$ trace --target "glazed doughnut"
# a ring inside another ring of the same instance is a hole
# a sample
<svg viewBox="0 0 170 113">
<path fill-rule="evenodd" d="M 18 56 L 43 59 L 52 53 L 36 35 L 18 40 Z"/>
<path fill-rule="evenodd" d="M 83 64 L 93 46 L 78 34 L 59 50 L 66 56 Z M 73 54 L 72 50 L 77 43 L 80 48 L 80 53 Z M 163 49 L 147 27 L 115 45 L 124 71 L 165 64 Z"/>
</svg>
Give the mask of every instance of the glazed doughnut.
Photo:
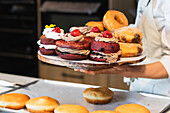
<svg viewBox="0 0 170 113">
<path fill-rule="evenodd" d="M 123 104 L 125 105 L 121 105 L 117 107 L 116 107 L 114 111 L 120 113 L 150 113 L 150 111 L 145 107 L 141 105 L 137 104 Z"/>
<path fill-rule="evenodd" d="M 7 94 L 4 94 L 0 96 L 0 107 L 5 108 L 14 109 L 18 110 L 16 109 L 21 109 L 25 107 L 25 103 L 30 99 L 27 95 L 18 93 L 11 93 Z"/>
<path fill-rule="evenodd" d="M 119 46 L 120 44 L 120 49 L 122 53 L 122 55 L 120 56 L 125 57 L 133 57 L 138 56 L 142 53 L 143 49 L 143 48 L 140 44 L 134 43 L 121 43 L 120 41 Z"/>
<path fill-rule="evenodd" d="M 100 87 L 96 88 L 88 88 L 84 90 L 83 95 L 86 101 L 93 104 L 105 104 L 109 103 L 112 99 L 114 94 L 111 90 L 106 87 Z"/>
<path fill-rule="evenodd" d="M 104 31 L 104 29 L 103 22 L 101 21 L 90 21 L 85 24 L 87 26 L 93 27 L 92 28 L 96 26 L 102 31 Z"/>
<path fill-rule="evenodd" d="M 118 42 L 131 43 L 140 43 L 142 39 L 143 35 L 142 33 L 138 28 L 134 27 L 125 27 L 117 29 L 112 32 L 112 35 L 120 41 Z"/>
<path fill-rule="evenodd" d="M 128 21 L 125 15 L 121 12 L 114 10 L 108 10 L 104 16 L 103 18 L 103 22 L 104 26 L 107 30 L 112 31 L 119 28 L 123 27 L 128 26 Z"/>
</svg>

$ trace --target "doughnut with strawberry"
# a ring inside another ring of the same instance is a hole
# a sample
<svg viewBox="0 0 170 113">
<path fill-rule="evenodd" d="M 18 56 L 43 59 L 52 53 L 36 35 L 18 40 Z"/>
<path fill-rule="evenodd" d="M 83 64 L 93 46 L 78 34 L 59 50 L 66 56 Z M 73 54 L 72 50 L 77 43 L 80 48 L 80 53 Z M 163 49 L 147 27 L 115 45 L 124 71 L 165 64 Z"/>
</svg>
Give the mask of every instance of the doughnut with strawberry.
<svg viewBox="0 0 170 113">
<path fill-rule="evenodd" d="M 118 42 L 118 40 L 114 37 L 112 35 L 109 31 L 104 31 L 102 34 L 96 37 L 95 38 L 95 42 L 94 40 L 91 44 L 91 48 L 92 52 L 91 51 L 90 57 L 91 59 L 96 61 L 103 62 L 113 63 L 120 59 L 121 53 L 120 48 Z"/>
<path fill-rule="evenodd" d="M 76 29 L 74 30 L 70 33 L 65 33 L 67 34 L 63 35 L 62 40 L 57 40 L 56 43 L 57 49 L 56 47 L 56 52 L 61 58 L 71 60 L 79 60 L 86 59 L 88 56 L 90 52 L 90 43 L 88 43 L 85 41 L 84 40 L 84 35 L 81 34 L 80 30 Z"/>
<path fill-rule="evenodd" d="M 94 41 L 95 37 L 100 35 L 101 33 L 100 29 L 96 26 L 95 27 L 94 26 L 90 32 L 86 34 L 85 41 L 89 42 L 90 43 Z"/>
<path fill-rule="evenodd" d="M 40 53 L 46 55 L 52 55 L 56 54 L 55 49 L 56 49 L 56 45 L 55 44 L 57 40 L 61 39 L 61 36 L 64 35 L 64 30 L 59 28 L 60 27 L 55 27 L 55 25 L 51 24 L 50 26 L 46 25 L 44 31 L 43 30 L 43 35 L 41 36 L 39 41 L 37 42 L 39 46 Z"/>
</svg>

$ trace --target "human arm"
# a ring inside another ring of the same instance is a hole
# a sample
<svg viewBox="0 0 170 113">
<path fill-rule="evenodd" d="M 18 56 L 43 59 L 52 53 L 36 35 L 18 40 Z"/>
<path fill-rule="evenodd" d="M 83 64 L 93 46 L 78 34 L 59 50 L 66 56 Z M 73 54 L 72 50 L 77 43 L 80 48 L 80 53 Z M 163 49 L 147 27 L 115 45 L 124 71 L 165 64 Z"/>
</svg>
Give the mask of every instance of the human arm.
<svg viewBox="0 0 170 113">
<path fill-rule="evenodd" d="M 124 77 L 133 77 L 148 78 L 157 79 L 168 78 L 168 74 L 166 70 L 161 62 L 156 62 L 154 63 L 142 65 L 128 65 L 116 66 L 112 68 L 108 69 L 98 70 L 94 71 L 82 70 L 78 70 L 78 69 L 74 71 L 80 71 L 85 73 L 94 75 L 101 74 L 116 74 L 120 75 Z"/>
</svg>

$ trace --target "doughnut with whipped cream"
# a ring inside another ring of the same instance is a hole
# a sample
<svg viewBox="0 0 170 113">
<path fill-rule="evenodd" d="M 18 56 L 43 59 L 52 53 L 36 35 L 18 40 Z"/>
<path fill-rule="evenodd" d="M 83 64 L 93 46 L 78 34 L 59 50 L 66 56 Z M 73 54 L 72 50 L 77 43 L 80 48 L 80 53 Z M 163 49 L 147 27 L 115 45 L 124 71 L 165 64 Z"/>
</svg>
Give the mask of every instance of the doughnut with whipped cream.
<svg viewBox="0 0 170 113">
<path fill-rule="evenodd" d="M 56 43 L 57 49 L 56 47 L 56 52 L 60 57 L 64 59 L 75 60 L 79 60 L 86 59 L 88 56 L 90 52 L 90 44 L 85 41 L 84 42 L 84 37 L 80 31 L 79 29 L 76 29 L 74 30 L 70 33 L 65 33 L 67 34 L 63 35 L 62 40 L 57 40 Z"/>
<path fill-rule="evenodd" d="M 38 44 L 40 49 L 39 49 L 41 54 L 48 55 L 54 55 L 56 54 L 55 49 L 56 49 L 56 45 L 55 44 L 57 40 L 61 39 L 61 38 L 64 34 L 64 30 L 59 28 L 60 27 L 55 27 L 56 25 L 51 24 L 50 26 L 46 25 L 44 30 L 42 34 L 44 34 L 39 38 L 41 39 L 37 42 Z"/>
<path fill-rule="evenodd" d="M 93 60 L 97 61 L 101 62 L 100 61 L 104 62 L 113 63 L 120 59 L 121 54 L 120 47 L 118 43 L 118 40 L 114 37 L 112 35 L 109 31 L 104 31 L 103 34 L 99 35 L 100 36 L 95 37 L 95 42 L 94 40 L 91 44 L 91 48 L 92 52 L 91 51 L 90 58 Z"/>
</svg>

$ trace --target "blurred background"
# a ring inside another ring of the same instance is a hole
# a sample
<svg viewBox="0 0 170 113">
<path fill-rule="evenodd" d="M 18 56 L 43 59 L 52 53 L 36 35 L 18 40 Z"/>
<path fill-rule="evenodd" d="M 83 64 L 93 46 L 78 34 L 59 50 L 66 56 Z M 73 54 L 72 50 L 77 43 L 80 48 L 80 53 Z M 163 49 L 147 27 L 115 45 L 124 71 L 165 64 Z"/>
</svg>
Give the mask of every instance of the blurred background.
<svg viewBox="0 0 170 113">
<path fill-rule="evenodd" d="M 135 19 L 136 14 L 137 0 L 0 0 L 0 72 L 20 75 L 23 76 L 37 77 L 54 80 L 73 82 L 98 85 L 123 89 L 128 89 L 128 86 L 123 82 L 123 78 L 119 76 L 113 75 L 103 75 L 93 76 L 84 74 L 79 72 L 75 72 L 71 69 L 63 67 L 55 66 L 46 64 L 38 61 L 37 56 L 37 52 L 38 48 L 37 41 L 41 35 L 45 25 L 48 25 L 52 23 L 63 29 L 67 32 L 71 26 L 84 26 L 86 22 L 91 21 L 101 21 L 103 17 L 107 10 L 112 9 L 121 11 L 128 17 L 129 24 L 133 24 Z"/>
</svg>

